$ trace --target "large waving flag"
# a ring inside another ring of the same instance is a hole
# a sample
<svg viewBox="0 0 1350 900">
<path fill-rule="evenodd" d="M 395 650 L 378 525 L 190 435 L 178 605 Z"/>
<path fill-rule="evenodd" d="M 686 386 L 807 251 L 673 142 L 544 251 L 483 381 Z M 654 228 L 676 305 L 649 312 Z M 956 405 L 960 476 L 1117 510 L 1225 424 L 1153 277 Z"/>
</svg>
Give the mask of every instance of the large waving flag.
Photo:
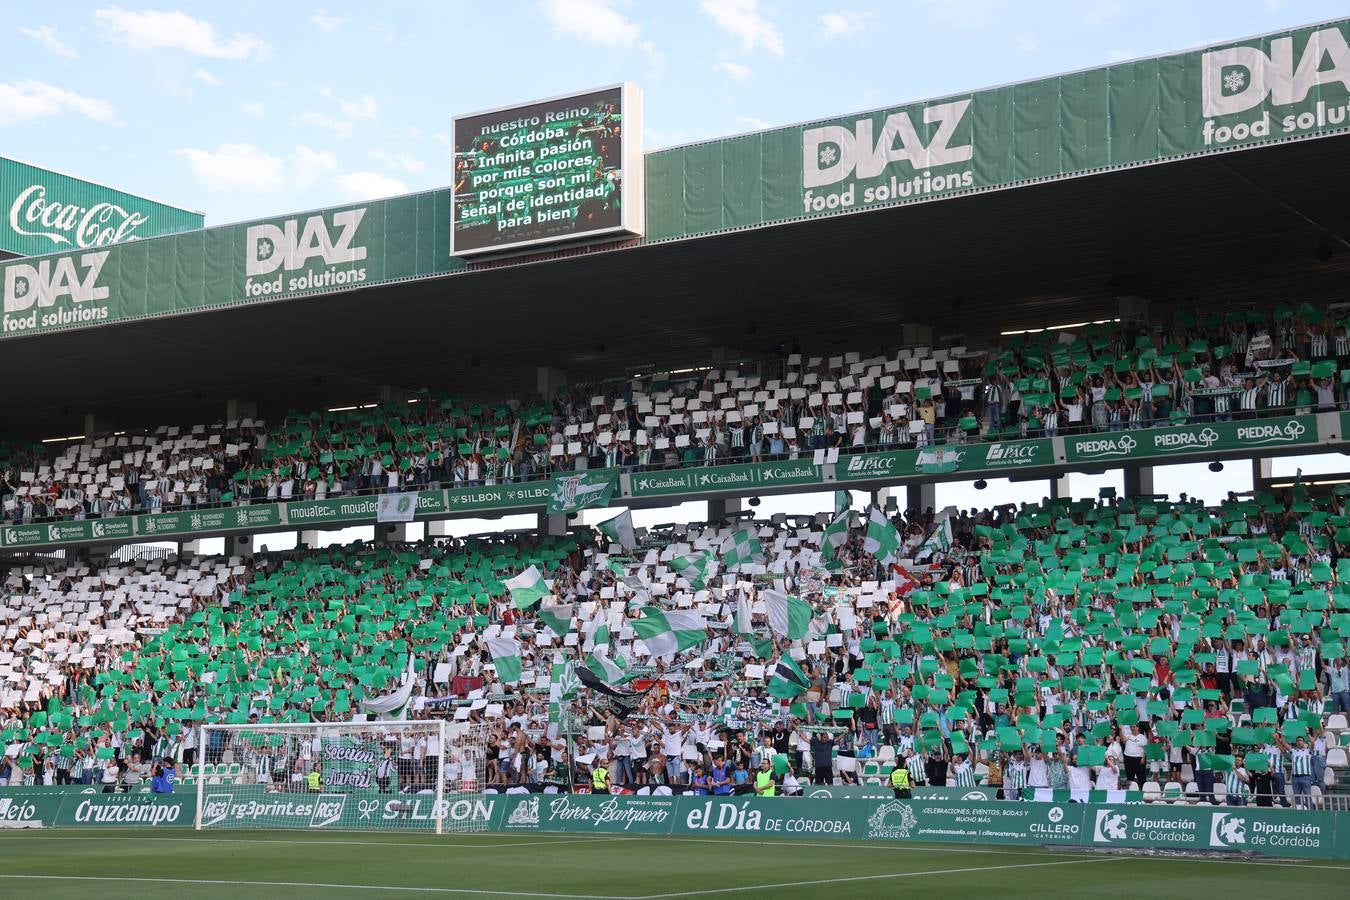
<svg viewBox="0 0 1350 900">
<path fill-rule="evenodd" d="M 631 551 L 637 546 L 631 511 L 626 510 L 617 516 L 598 524 L 598 529 L 611 539 L 612 543 L 617 543 L 626 551 Z"/>
<path fill-rule="evenodd" d="M 774 590 L 762 590 L 760 595 L 765 604 L 771 631 L 776 635 L 785 636 L 791 640 L 799 640 L 805 638 L 814 612 L 808 602 L 789 596 Z"/>
<path fill-rule="evenodd" d="M 635 676 L 631 674 L 628 662 L 623 656 L 619 656 L 612 660 L 603 654 L 593 653 L 588 657 L 585 667 L 607 684 L 615 687 L 630 680 Z"/>
<path fill-rule="evenodd" d="M 802 670 L 789 657 L 780 657 L 772 672 L 768 686 L 768 690 L 771 696 L 782 699 L 791 700 L 804 693 L 810 688 L 811 682 Z"/>
<path fill-rule="evenodd" d="M 558 604 L 551 606 L 541 606 L 538 612 L 539 620 L 557 635 L 562 638 L 572 630 L 571 624 L 575 609 L 575 604 Z"/>
<path fill-rule="evenodd" d="M 849 522 L 851 510 L 844 508 L 826 528 L 822 536 L 821 547 L 822 558 L 828 561 L 837 558 L 838 548 L 843 546 L 848 540 Z"/>
<path fill-rule="evenodd" d="M 523 668 L 519 643 L 511 638 L 487 638 L 488 647 L 491 654 L 498 678 L 504 684 L 512 684 L 520 681 Z"/>
<path fill-rule="evenodd" d="M 713 564 L 712 556 L 705 552 L 698 552 L 687 557 L 679 556 L 672 559 L 670 566 L 676 573 L 687 580 L 697 589 L 702 589 L 705 585 L 707 576 Z"/>
<path fill-rule="evenodd" d="M 551 592 L 536 565 L 530 567 L 513 578 L 506 580 L 504 584 L 510 593 L 514 606 L 519 609 L 524 609 L 540 601 L 543 597 L 550 596 Z"/>
<path fill-rule="evenodd" d="M 695 646 L 708 640 L 705 621 L 700 613 L 690 610 L 676 610 L 666 611 L 653 607 L 645 607 L 640 610 L 642 617 L 633 621 L 632 626 L 636 635 L 644 641 L 650 656 L 664 656 Z"/>
<path fill-rule="evenodd" d="M 753 530 L 746 528 L 734 533 L 723 548 L 722 553 L 723 562 L 728 570 L 750 563 L 762 562 L 764 558 L 761 545 Z"/>
<path fill-rule="evenodd" d="M 894 558 L 901 542 L 899 533 L 880 508 L 873 507 L 870 514 L 863 548 L 883 564 Z"/>
<path fill-rule="evenodd" d="M 939 520 L 933 532 L 923 543 L 915 554 L 916 561 L 930 557 L 936 553 L 948 553 L 952 544 L 952 530 L 950 514 L 944 514 Z"/>
</svg>

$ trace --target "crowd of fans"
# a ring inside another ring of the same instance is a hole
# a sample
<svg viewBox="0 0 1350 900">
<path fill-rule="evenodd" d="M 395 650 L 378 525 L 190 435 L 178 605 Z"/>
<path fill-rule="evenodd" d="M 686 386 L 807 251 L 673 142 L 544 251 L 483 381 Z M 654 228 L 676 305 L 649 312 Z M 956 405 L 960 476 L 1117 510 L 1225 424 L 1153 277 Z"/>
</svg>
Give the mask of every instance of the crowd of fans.
<svg viewBox="0 0 1350 900">
<path fill-rule="evenodd" d="M 645 469 L 804 457 L 821 448 L 845 453 L 926 446 L 941 442 L 1045 436 L 1084 430 L 1106 431 L 1340 408 L 1345 400 L 1343 373 L 1350 372 L 1350 340 L 1337 308 L 1302 306 L 1222 313 L 1178 313 L 1165 325 L 1146 327 L 1129 321 L 1097 323 L 1075 330 L 1010 336 L 999 346 L 981 349 L 912 347 L 818 357 L 791 352 L 730 367 L 561 388 L 556 396 L 513 398 L 494 405 L 423 392 L 409 401 L 327 412 L 288 412 L 280 422 L 244 419 L 186 428 L 162 427 L 151 434 L 115 434 L 68 444 L 0 447 L 0 508 L 6 521 L 20 523 L 232 504 L 324 498 L 392 490 L 490 485 L 526 480 L 586 466 Z"/>
<path fill-rule="evenodd" d="M 198 757 L 198 723 L 349 720 L 368 702 L 394 692 L 412 660 L 416 716 L 485 723 L 490 732 L 485 785 L 501 787 L 579 780 L 598 790 L 676 789 L 710 793 L 791 792 L 807 781 L 852 781 L 903 766 L 911 787 L 986 784 L 1013 798 L 1042 791 L 1121 791 L 1156 781 L 1191 781 L 1201 797 L 1308 805 L 1345 763 L 1338 741 L 1350 703 L 1345 640 L 1350 634 L 1350 514 L 1344 492 L 1314 498 L 1301 486 L 1282 494 L 1230 499 L 1217 508 L 1152 500 L 1058 501 L 966 513 L 917 511 L 888 520 L 877 511 L 639 530 L 619 544 L 584 527 L 563 537 L 456 540 L 90 568 L 52 565 L 9 572 L 0 614 L 0 734 L 8 783 L 121 783 L 177 759 L 189 770 Z M 700 627 L 676 651 L 656 652 L 633 625 L 653 612 L 695 614 Z M 548 579 L 545 594 L 523 603 L 504 582 L 532 568 Z M 794 635 L 774 612 L 784 596 L 810 605 L 807 630 Z M 304 761 L 238 759 L 243 777 L 270 785 L 275 771 Z M 522 676 L 504 680 L 492 646 L 504 638 L 519 648 Z M 781 673 L 795 666 L 802 682 L 784 689 Z M 577 726 L 570 743 L 559 726 L 569 719 Z"/>
</svg>

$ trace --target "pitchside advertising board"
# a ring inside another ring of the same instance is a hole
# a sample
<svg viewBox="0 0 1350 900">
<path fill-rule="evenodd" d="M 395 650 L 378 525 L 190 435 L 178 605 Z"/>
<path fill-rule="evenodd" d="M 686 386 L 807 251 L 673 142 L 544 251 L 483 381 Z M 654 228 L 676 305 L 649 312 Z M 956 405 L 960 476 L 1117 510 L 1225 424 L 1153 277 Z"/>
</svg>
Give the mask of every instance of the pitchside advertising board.
<svg viewBox="0 0 1350 900">
<path fill-rule="evenodd" d="M 255 787 L 213 786 L 204 789 L 199 813 L 202 828 L 377 829 L 434 829 L 437 817 L 454 824 L 474 824 L 493 831 L 699 836 L 770 837 L 1111 848 L 1150 848 L 1190 851 L 1223 851 L 1277 857 L 1347 858 L 1350 854 L 1350 825 L 1345 814 L 1253 808 L 983 801 L 979 798 L 829 799 L 598 796 L 555 794 L 481 795 L 444 798 L 439 809 L 434 794 L 391 795 L 329 790 L 313 793 L 265 793 Z M 41 825 L 45 827 L 186 826 L 195 823 L 198 802 L 192 794 L 156 795 L 61 792 L 38 789 L 0 790 L 0 826 Z"/>
<path fill-rule="evenodd" d="M 455 118 L 453 129 L 454 165 L 451 255 L 462 257 L 613 236 L 642 234 L 642 212 L 641 94 L 635 85 L 623 84 L 519 106 L 507 107 Z"/>
<path fill-rule="evenodd" d="M 92 250 L 118 243 L 202 228 L 203 215 L 10 159 L 0 158 L 0 209 L 7 215 L 0 226 L 0 251 L 29 256 L 65 250 Z"/>
</svg>

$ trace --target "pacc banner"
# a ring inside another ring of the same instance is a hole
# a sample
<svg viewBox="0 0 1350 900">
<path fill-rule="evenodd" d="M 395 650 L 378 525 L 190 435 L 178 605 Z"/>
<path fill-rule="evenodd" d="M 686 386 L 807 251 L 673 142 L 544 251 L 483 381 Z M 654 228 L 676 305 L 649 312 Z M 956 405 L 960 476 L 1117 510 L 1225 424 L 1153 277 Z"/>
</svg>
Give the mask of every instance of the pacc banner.
<svg viewBox="0 0 1350 900">
<path fill-rule="evenodd" d="M 53 252 L 97 249 L 124 242 L 202 228 L 204 215 L 9 159 L 0 158 L 0 208 L 6 215 L 0 230 L 0 250 L 28 257 Z"/>
<path fill-rule="evenodd" d="M 1048 438 L 958 445 L 943 447 L 941 470 L 947 473 L 977 472 L 982 474 L 997 473 L 1002 469 L 1010 472 L 1055 464 L 1052 443 Z M 834 470 L 838 481 L 858 481 L 906 476 L 921 476 L 933 468 L 934 450 L 900 450 L 890 452 L 852 455 L 841 458 Z"/>
</svg>

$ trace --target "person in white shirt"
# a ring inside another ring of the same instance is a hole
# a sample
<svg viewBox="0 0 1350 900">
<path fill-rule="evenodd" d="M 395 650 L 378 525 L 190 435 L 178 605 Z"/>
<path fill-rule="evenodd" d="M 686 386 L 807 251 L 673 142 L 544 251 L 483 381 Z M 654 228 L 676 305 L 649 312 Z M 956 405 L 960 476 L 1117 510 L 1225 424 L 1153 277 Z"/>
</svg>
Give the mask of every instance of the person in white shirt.
<svg viewBox="0 0 1350 900">
<path fill-rule="evenodd" d="M 1119 789 L 1119 769 L 1115 757 L 1108 754 L 1105 759 L 1105 764 L 1097 767 L 1095 787 L 1099 790 L 1115 791 Z"/>
</svg>

